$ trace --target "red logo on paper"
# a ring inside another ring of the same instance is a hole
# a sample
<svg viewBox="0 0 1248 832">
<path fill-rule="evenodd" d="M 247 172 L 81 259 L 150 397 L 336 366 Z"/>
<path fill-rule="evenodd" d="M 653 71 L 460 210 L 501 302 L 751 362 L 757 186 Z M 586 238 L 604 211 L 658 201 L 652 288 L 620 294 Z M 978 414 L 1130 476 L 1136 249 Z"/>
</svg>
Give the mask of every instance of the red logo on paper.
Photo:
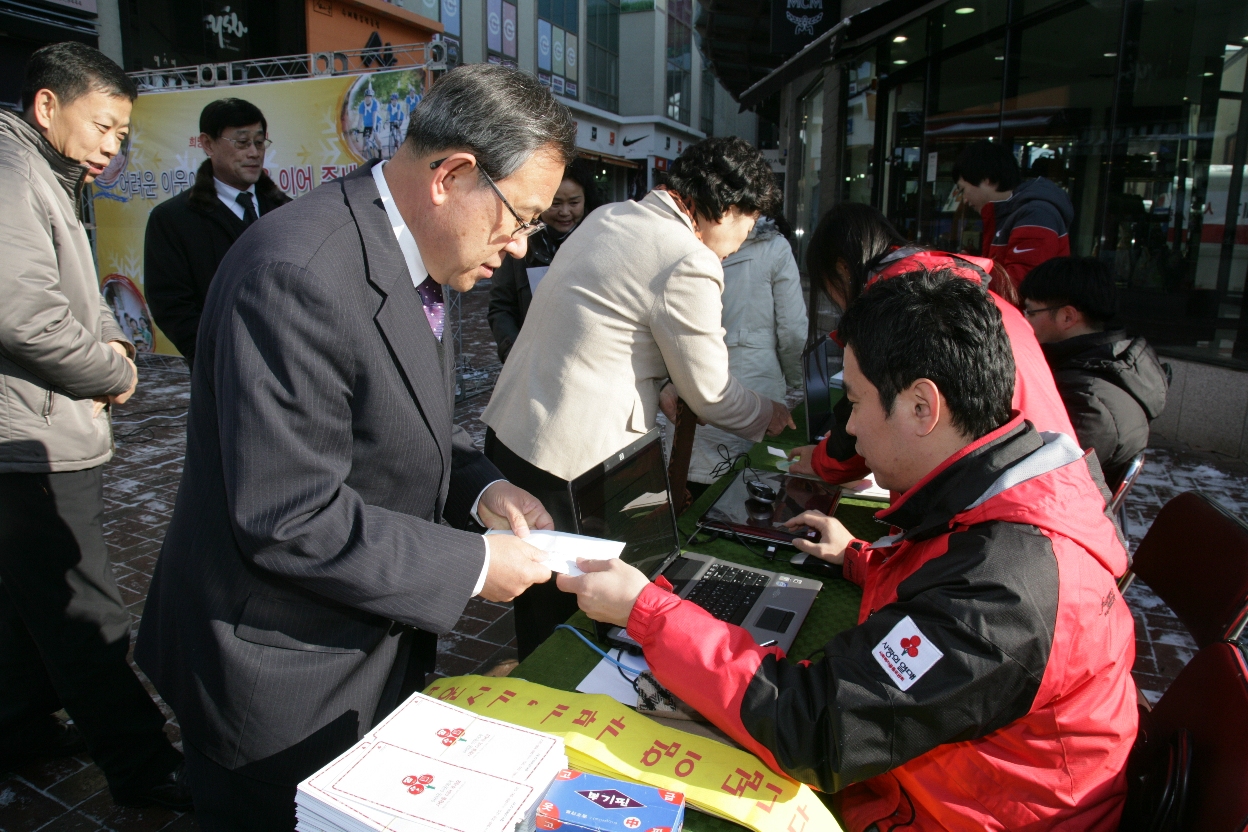
<svg viewBox="0 0 1248 832">
<path fill-rule="evenodd" d="M 544 800 L 540 803 L 535 822 L 537 828 L 543 830 L 557 830 L 563 825 L 559 818 L 559 809 L 553 802 Z"/>
<path fill-rule="evenodd" d="M 910 638 L 903 638 L 900 643 L 902 650 L 912 658 L 918 656 L 919 646 L 921 642 L 921 638 L 917 635 Z"/>
<path fill-rule="evenodd" d="M 446 729 L 437 730 L 437 736 L 442 739 L 442 744 L 448 747 L 459 741 L 464 732 L 464 728 Z"/>
<path fill-rule="evenodd" d="M 641 823 L 640 819 L 636 817 L 628 817 L 623 822 L 623 826 L 629 829 L 636 829 L 640 827 Z"/>
<path fill-rule="evenodd" d="M 402 784 L 407 787 L 407 791 L 413 795 L 419 795 L 427 788 L 434 788 L 431 784 L 435 777 L 430 774 L 423 774 L 421 775 L 408 775 L 402 779 Z"/>
</svg>

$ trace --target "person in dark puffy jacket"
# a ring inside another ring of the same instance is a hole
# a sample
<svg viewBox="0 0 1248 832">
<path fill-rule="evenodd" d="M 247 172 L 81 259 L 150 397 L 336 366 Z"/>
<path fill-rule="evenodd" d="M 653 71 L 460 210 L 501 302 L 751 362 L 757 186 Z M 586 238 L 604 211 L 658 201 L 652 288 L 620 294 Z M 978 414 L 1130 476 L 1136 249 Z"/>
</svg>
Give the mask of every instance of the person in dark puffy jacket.
<svg viewBox="0 0 1248 832">
<path fill-rule="evenodd" d="M 1082 448 L 1095 450 L 1107 483 L 1112 490 L 1120 484 L 1132 458 L 1148 447 L 1149 423 L 1160 415 L 1165 406 L 1169 379 L 1167 370 L 1143 337 L 1130 337 L 1123 329 L 1106 329 L 1117 312 L 1117 294 L 1109 267 L 1094 258 L 1056 258 L 1040 265 L 1027 276 L 1020 289 L 1025 312 L 1045 355 Z"/>
<path fill-rule="evenodd" d="M 1073 205 L 1065 191 L 1044 177 L 1022 181 L 1019 167 L 1009 148 L 999 143 L 980 141 L 970 145 L 960 154 L 953 167 L 953 177 L 967 206 L 980 213 L 983 223 L 981 256 L 990 258 L 1005 268 L 1016 286 L 1039 264 L 1052 258 L 1070 255 L 1069 227 L 1074 217 Z"/>
</svg>

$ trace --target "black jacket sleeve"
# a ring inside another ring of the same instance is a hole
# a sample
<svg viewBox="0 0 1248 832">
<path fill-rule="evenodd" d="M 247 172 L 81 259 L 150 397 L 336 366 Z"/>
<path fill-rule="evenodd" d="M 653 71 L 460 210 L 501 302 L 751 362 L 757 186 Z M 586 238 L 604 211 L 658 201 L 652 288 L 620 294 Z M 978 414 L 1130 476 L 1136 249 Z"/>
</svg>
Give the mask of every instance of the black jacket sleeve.
<svg viewBox="0 0 1248 832">
<path fill-rule="evenodd" d="M 505 361 L 518 336 L 524 320 L 525 305 L 521 296 L 521 291 L 528 292 L 524 262 L 506 255 L 502 264 L 492 277 L 487 318 L 497 344 L 500 361 Z M 522 291 L 521 280 L 525 284 Z"/>
<path fill-rule="evenodd" d="M 199 323 L 203 308 L 195 283 L 191 260 L 183 241 L 177 233 L 173 217 L 158 207 L 149 215 L 144 244 L 144 292 L 155 323 L 188 361 L 193 359 Z"/>
<path fill-rule="evenodd" d="M 742 725 L 755 740 L 770 751 L 786 774 L 830 792 L 888 771 L 942 744 L 980 738 L 1029 713 L 1047 664 L 1056 623 L 1058 592 L 1057 564 L 1050 541 L 1034 528 L 1004 523 L 990 523 L 950 535 L 948 553 L 927 563 L 899 585 L 898 600 L 826 644 L 824 658 L 814 665 L 796 666 L 767 655 L 749 685 L 741 708 Z M 876 660 L 877 646 L 908 616 L 913 624 L 913 633 L 944 654 L 904 692 Z"/>
</svg>

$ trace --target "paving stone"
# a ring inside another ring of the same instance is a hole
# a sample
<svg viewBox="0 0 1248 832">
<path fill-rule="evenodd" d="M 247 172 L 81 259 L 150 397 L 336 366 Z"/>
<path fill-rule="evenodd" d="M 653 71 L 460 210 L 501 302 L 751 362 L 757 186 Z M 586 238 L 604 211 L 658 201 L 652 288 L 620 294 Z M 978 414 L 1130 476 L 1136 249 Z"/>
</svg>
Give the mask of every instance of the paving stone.
<svg viewBox="0 0 1248 832">
<path fill-rule="evenodd" d="M 32 832 L 64 814 L 68 808 L 37 790 L 27 783 L 14 777 L 10 777 L 0 783 L 0 830 L 7 832 Z"/>
<path fill-rule="evenodd" d="M 97 794 L 107 789 L 107 782 L 103 773 L 96 765 L 92 764 L 46 789 L 47 793 L 69 806 L 77 806 Z"/>
</svg>

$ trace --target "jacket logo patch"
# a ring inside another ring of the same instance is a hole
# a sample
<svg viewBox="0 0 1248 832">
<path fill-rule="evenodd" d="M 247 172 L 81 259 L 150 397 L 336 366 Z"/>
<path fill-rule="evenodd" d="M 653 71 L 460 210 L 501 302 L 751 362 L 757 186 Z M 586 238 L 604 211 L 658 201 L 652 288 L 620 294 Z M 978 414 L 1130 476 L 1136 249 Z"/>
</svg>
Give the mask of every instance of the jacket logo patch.
<svg viewBox="0 0 1248 832">
<path fill-rule="evenodd" d="M 943 656 L 943 652 L 934 646 L 929 638 L 922 635 L 910 616 L 906 616 L 873 648 L 873 658 L 900 689 L 906 691 L 937 663 Z"/>
</svg>

